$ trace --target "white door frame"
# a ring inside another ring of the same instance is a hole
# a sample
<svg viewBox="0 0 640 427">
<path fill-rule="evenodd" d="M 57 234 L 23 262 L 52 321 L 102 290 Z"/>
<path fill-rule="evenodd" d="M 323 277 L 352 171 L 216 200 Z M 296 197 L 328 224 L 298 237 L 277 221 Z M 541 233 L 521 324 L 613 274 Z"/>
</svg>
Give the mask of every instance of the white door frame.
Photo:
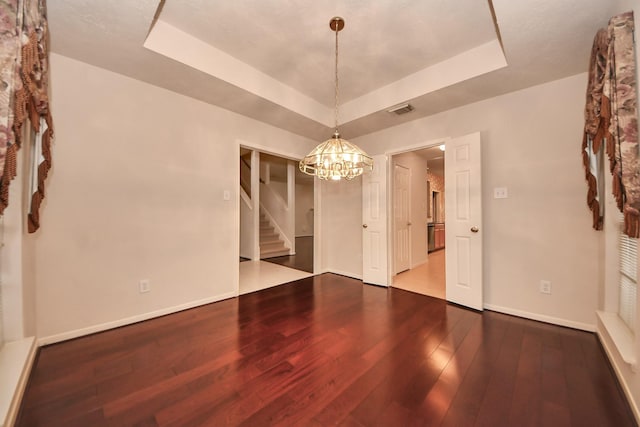
<svg viewBox="0 0 640 427">
<path fill-rule="evenodd" d="M 321 203 L 320 186 L 319 179 L 314 179 L 314 246 L 313 275 L 320 274 L 320 265 L 321 243 L 319 238 L 321 231 L 321 216 L 319 215 Z M 268 147 L 243 140 L 236 139 L 234 149 L 236 159 L 240 159 L 240 147 L 276 156 L 295 161 L 300 161 L 296 157 L 272 147 Z M 240 250 L 240 198 L 238 193 L 240 186 L 240 168 L 239 161 L 236 161 L 234 166 L 236 184 L 232 194 L 238 194 L 236 198 L 236 210 L 235 227 L 237 231 L 233 242 L 234 248 L 234 254 L 238 254 Z M 234 279 L 236 295 L 239 295 L 239 259 L 237 259 L 237 266 Z"/>
<path fill-rule="evenodd" d="M 392 156 L 405 153 L 446 144 L 452 138 L 446 137 L 448 138 L 441 138 L 410 145 L 400 147 L 396 147 L 392 150 L 386 151 L 385 153 L 388 159 L 387 164 L 387 176 L 388 180 L 387 185 L 390 190 L 387 194 L 387 199 L 388 239 L 393 237 L 392 222 L 392 210 L 393 192 L 392 183 L 393 165 Z M 393 276 L 393 264 L 395 255 L 393 245 L 388 245 L 388 267 L 388 283 L 391 287 Z"/>
</svg>

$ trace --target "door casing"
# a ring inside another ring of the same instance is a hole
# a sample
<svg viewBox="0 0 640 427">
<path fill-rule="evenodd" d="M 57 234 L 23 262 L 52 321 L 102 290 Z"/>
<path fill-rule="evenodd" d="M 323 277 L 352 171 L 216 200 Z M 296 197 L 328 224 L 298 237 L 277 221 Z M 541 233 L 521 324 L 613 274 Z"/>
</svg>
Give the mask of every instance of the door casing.
<svg viewBox="0 0 640 427">
<path fill-rule="evenodd" d="M 437 139 L 416 144 L 396 148 L 395 149 L 384 152 L 388 160 L 394 155 L 409 152 L 441 145 L 441 144 L 445 144 L 453 139 L 447 136 L 447 138 Z M 390 219 L 393 213 L 392 210 L 392 184 L 391 180 L 392 168 L 392 162 L 387 160 L 386 164 L 387 172 L 387 186 L 390 190 L 387 195 L 386 201 L 387 207 L 387 216 L 389 223 L 387 226 L 387 242 L 392 242 L 392 235 L 393 231 Z M 387 265 L 392 267 L 394 258 L 393 245 L 388 244 L 387 257 Z M 393 272 L 393 268 L 388 268 L 388 277 L 385 286 L 389 286 L 392 282 Z M 448 249 L 445 246 L 445 255 Z M 445 162 L 445 170 L 448 168 Z"/>
</svg>

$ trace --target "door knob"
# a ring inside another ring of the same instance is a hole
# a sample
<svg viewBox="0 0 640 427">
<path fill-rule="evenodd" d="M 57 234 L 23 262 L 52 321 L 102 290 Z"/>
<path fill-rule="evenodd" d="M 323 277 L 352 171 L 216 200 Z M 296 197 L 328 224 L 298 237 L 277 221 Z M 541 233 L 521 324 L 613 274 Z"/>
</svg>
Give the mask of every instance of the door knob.
<svg viewBox="0 0 640 427">
<path fill-rule="evenodd" d="M 475 226 L 474 226 L 470 228 L 471 232 L 476 233 L 479 231 L 479 228 Z"/>
<path fill-rule="evenodd" d="M 369 226 L 367 224 L 363 224 L 363 228 L 367 229 L 366 228 Z"/>
<path fill-rule="evenodd" d="M 413 223 L 409 222 L 408 221 L 407 226 L 411 226 L 412 224 Z"/>
</svg>

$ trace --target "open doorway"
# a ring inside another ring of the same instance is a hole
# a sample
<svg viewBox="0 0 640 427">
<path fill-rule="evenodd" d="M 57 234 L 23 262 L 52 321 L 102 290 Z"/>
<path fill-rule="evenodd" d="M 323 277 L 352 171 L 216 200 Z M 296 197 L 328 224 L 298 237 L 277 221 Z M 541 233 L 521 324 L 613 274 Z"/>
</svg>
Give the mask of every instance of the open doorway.
<svg viewBox="0 0 640 427">
<path fill-rule="evenodd" d="M 301 172 L 298 168 L 294 167 L 295 180 L 294 189 L 294 201 L 292 205 L 294 210 L 292 214 L 294 221 L 294 250 L 287 254 L 261 257 L 264 261 L 284 266 L 309 273 L 313 273 L 314 267 L 314 178 Z M 287 177 L 284 162 L 291 162 L 284 159 L 273 156 L 266 155 L 261 157 L 271 164 L 271 185 L 275 188 L 279 187 L 284 189 Z M 265 227 L 265 222 L 261 219 L 261 228 Z M 264 241 L 264 230 L 261 230 L 261 237 Z M 267 222 L 266 227 L 271 227 Z"/>
<path fill-rule="evenodd" d="M 239 294 L 256 291 L 309 276 L 313 273 L 314 193 L 314 180 L 301 177 L 295 160 L 245 147 L 240 147 L 240 180 L 239 259 Z"/>
<path fill-rule="evenodd" d="M 446 295 L 445 258 L 445 196 L 444 144 L 393 155 L 391 159 L 391 167 L 392 235 L 391 255 L 392 267 L 392 286 L 413 292 L 444 299 Z"/>
</svg>

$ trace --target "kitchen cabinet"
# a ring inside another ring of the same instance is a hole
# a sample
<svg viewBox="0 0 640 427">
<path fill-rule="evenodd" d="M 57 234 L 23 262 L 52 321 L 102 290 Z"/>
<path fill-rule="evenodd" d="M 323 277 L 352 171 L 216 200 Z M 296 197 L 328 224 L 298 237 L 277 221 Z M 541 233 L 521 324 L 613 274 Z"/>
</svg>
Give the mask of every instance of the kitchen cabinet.
<svg viewBox="0 0 640 427">
<path fill-rule="evenodd" d="M 429 252 L 444 248 L 445 246 L 445 223 L 428 223 L 428 250 Z"/>
<path fill-rule="evenodd" d="M 435 242 L 435 250 L 441 249 L 445 247 L 445 226 L 444 222 L 439 224 L 435 224 L 434 236 Z"/>
</svg>

